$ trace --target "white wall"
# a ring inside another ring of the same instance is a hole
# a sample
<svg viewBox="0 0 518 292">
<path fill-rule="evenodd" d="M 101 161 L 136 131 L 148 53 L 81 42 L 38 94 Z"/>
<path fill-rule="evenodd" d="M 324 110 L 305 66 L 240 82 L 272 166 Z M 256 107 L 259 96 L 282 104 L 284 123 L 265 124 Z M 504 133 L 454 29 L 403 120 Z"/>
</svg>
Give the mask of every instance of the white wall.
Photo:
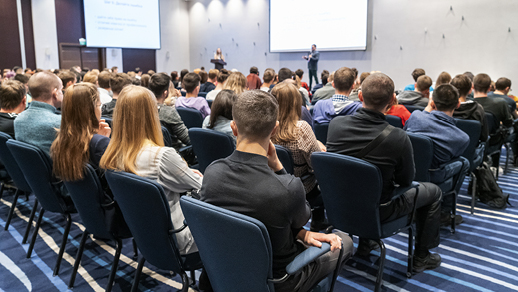
<svg viewBox="0 0 518 292">
<path fill-rule="evenodd" d="M 165 72 L 169 73 L 175 70 L 179 71 L 185 68 L 190 68 L 190 63 L 189 22 L 188 7 L 186 1 L 176 0 L 160 0 L 161 43 L 161 49 L 156 51 L 156 66 L 157 72 Z"/>
<path fill-rule="evenodd" d="M 118 72 L 124 72 L 123 63 L 122 53 L 122 49 L 118 48 L 106 48 L 106 66 L 107 68 L 118 67 Z"/>
<path fill-rule="evenodd" d="M 31 0 L 32 10 L 32 15 L 34 38 L 36 65 L 37 68 L 48 69 L 55 69 L 59 68 L 59 57 L 57 37 L 55 6 L 55 0 Z"/>
<path fill-rule="evenodd" d="M 350 52 L 321 52 L 319 64 L 319 73 L 324 69 L 331 71 L 343 66 L 356 67 L 360 72 L 378 70 L 386 73 L 394 79 L 397 88 L 401 88 L 412 82 L 411 71 L 417 67 L 422 67 L 434 81 L 443 70 L 453 75 L 470 71 L 476 74 L 482 72 L 489 74 L 495 80 L 503 75 L 518 83 L 518 71 L 514 70 L 518 62 L 517 46 L 518 38 L 518 18 L 515 13 L 518 9 L 518 0 L 496 0 L 488 2 L 484 0 L 456 1 L 371 0 L 369 4 L 369 16 L 367 50 Z M 221 46 L 224 53 L 228 54 L 227 61 L 229 69 L 235 68 L 245 73 L 254 65 L 262 72 L 268 67 L 276 68 L 287 67 L 293 70 L 300 68 L 307 70 L 306 64 L 299 53 L 269 53 L 269 0 L 199 0 L 189 2 L 190 60 L 190 70 L 201 67 L 212 68 L 210 61 L 214 50 Z M 309 50 L 312 38 L 301 32 L 300 37 L 307 38 Z"/>
</svg>

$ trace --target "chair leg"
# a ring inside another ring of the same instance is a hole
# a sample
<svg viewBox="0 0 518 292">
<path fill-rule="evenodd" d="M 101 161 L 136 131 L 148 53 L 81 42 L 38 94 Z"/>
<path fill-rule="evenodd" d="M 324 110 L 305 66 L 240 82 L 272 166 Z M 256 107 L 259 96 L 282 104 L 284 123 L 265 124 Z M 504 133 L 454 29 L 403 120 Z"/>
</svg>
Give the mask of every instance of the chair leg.
<svg viewBox="0 0 518 292">
<path fill-rule="evenodd" d="M 121 239 L 116 239 L 116 253 L 113 262 L 110 274 L 108 281 L 108 285 L 105 291 L 110 292 L 112 289 L 115 276 L 118 268 L 118 264 L 123 244 Z"/>
<path fill-rule="evenodd" d="M 376 281 L 375 292 L 377 292 L 381 291 L 382 281 L 383 273 L 384 269 L 384 265 L 386 253 L 386 249 L 383 242 L 384 241 L 378 240 L 378 244 L 379 244 L 381 250 L 380 255 L 380 261 L 377 278 Z"/>
<path fill-rule="evenodd" d="M 453 195 L 452 206 L 451 205 L 452 210 L 451 221 L 451 228 L 450 232 L 453 234 L 455 233 L 455 229 L 456 225 L 455 221 L 456 213 L 457 194 L 456 192 L 455 192 L 451 195 Z"/>
<path fill-rule="evenodd" d="M 0 200 L 2 198 L 4 189 L 5 188 L 5 184 L 3 183 L 1 183 L 0 190 Z"/>
<path fill-rule="evenodd" d="M 131 292 L 137 292 L 138 290 L 139 282 L 143 267 L 145 262 L 145 258 L 143 256 L 139 261 L 139 263 L 135 274 L 133 283 L 131 288 Z"/>
<path fill-rule="evenodd" d="M 22 244 L 26 244 L 32 225 L 37 208 L 38 204 L 38 200 L 36 198 L 34 204 L 34 205 L 30 215 L 29 219 L 24 236 L 22 240 Z"/>
<path fill-rule="evenodd" d="M 135 260 L 138 260 L 138 250 L 136 242 L 133 238 L 132 240 L 133 246 L 133 250 L 134 254 L 133 256 Z"/>
<path fill-rule="evenodd" d="M 186 273 L 184 272 L 181 273 L 182 283 L 182 289 L 179 291 L 184 292 L 188 292 L 189 286 L 189 279 Z"/>
<path fill-rule="evenodd" d="M 191 270 L 190 273 L 191 281 L 191 285 L 194 287 L 196 285 L 195 270 Z"/>
<path fill-rule="evenodd" d="M 9 226 L 14 213 L 14 211 L 16 207 L 17 202 L 20 192 L 21 191 L 17 190 L 14 197 L 10 210 L 8 216 L 4 230 L 8 230 L 8 228 Z M 3 189 L 3 185 L 2 183 L 2 187 Z"/>
<path fill-rule="evenodd" d="M 504 168 L 504 172 L 502 173 L 507 174 L 508 172 L 509 155 L 510 146 L 509 148 L 509 143 L 505 143 L 504 146 L 506 149 L 506 158 Z"/>
<path fill-rule="evenodd" d="M 407 271 L 407 275 L 406 273 L 407 278 L 411 278 L 413 270 L 414 247 L 414 228 L 412 225 L 408 230 L 408 237 L 409 235 L 408 242 L 408 258 Z"/>
<path fill-rule="evenodd" d="M 476 193 L 477 179 L 474 173 L 472 171 L 471 175 L 472 185 L 472 192 L 471 209 L 471 213 L 473 216 L 474 212 L 474 208 L 476 203 Z"/>
<path fill-rule="evenodd" d="M 68 235 L 69 233 L 72 221 L 71 216 L 70 214 L 66 214 L 67 223 L 63 236 L 62 241 L 57 260 L 55 266 L 53 275 L 56 276 L 59 274 L 60 265 L 68 239 Z"/>
<path fill-rule="evenodd" d="M 70 279 L 69 283 L 68 288 L 71 289 L 73 288 L 77 272 L 79 266 L 81 261 L 85 243 L 88 237 L 89 232 L 85 230 L 83 233 L 78 250 L 76 256 L 74 265 L 72 273 Z"/>
<path fill-rule="evenodd" d="M 42 207 L 39 212 L 39 214 L 34 232 L 33 233 L 31 241 L 27 254 L 27 258 L 30 258 L 32 253 L 37 236 L 41 223 L 45 211 Z"/>
</svg>

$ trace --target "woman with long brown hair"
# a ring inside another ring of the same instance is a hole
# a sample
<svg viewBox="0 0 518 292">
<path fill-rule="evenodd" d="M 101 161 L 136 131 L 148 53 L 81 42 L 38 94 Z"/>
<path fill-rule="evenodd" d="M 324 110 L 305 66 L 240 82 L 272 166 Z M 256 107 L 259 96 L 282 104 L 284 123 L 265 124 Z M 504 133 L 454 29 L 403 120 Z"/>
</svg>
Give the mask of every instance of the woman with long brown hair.
<svg viewBox="0 0 518 292">
<path fill-rule="evenodd" d="M 179 227 L 183 225 L 184 217 L 179 203 L 180 193 L 186 192 L 201 188 L 202 176 L 200 172 L 190 169 L 187 164 L 175 150 L 174 148 L 164 147 L 162 132 L 158 116 L 156 99 L 154 95 L 149 89 L 138 86 L 129 85 L 124 88 L 119 95 L 113 120 L 114 129 L 110 143 L 100 162 L 101 168 L 130 172 L 156 181 L 163 186 L 171 211 L 172 226 Z M 189 229 L 187 228 L 176 234 L 179 249 L 181 254 L 188 254 L 198 250 Z"/>
<path fill-rule="evenodd" d="M 83 179 L 85 164 L 90 163 L 99 172 L 99 162 L 109 142 L 109 138 L 111 131 L 110 127 L 101 118 L 101 103 L 98 91 L 95 85 L 88 83 L 80 83 L 69 87 L 66 91 L 63 99 L 62 108 L 62 113 L 60 129 L 56 138 L 51 147 L 50 152 L 53 162 L 53 171 L 57 176 L 66 181 L 73 181 Z M 104 188 L 108 185 L 102 180 Z"/>
<path fill-rule="evenodd" d="M 211 110 L 211 114 L 204 119 L 202 127 L 210 129 L 221 132 L 228 135 L 232 137 L 235 144 L 236 138 L 233 133 L 229 123 L 233 120 L 232 113 L 233 105 L 237 99 L 237 95 L 231 90 L 226 89 L 218 93 L 212 105 Z"/>
<path fill-rule="evenodd" d="M 311 227 L 312 231 L 323 230 L 326 226 L 323 205 L 315 176 L 312 169 L 310 156 L 314 152 L 326 151 L 325 146 L 317 140 L 310 125 L 305 121 L 301 120 L 301 113 L 302 99 L 299 91 L 296 86 L 288 82 L 281 82 L 274 87 L 271 93 L 277 99 L 279 106 L 279 112 L 278 116 L 279 126 L 277 131 L 272 138 L 273 143 L 283 146 L 291 151 L 294 163 L 294 174 L 302 180 L 306 193 L 306 197 L 312 208 L 312 218 Z"/>
</svg>

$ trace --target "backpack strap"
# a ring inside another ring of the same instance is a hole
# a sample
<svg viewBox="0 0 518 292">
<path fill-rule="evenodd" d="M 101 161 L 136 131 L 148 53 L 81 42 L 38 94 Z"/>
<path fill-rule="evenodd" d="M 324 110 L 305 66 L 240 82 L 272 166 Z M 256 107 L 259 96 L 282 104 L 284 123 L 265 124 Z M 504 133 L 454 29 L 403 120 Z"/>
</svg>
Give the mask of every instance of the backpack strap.
<svg viewBox="0 0 518 292">
<path fill-rule="evenodd" d="M 390 134 L 395 128 L 395 127 L 389 124 L 385 128 L 377 137 L 364 147 L 361 151 L 354 155 L 353 156 L 357 158 L 362 159 L 369 153 L 380 145 Z"/>
</svg>

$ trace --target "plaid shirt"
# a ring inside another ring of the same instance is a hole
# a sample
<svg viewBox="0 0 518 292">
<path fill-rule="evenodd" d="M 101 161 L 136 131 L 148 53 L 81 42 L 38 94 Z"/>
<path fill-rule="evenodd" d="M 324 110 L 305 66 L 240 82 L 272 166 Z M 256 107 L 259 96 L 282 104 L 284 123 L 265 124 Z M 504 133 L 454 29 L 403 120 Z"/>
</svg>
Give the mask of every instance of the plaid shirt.
<svg viewBox="0 0 518 292">
<path fill-rule="evenodd" d="M 334 94 L 332 97 L 332 101 L 335 102 L 345 102 L 349 100 L 347 96 L 338 94 Z"/>
</svg>

